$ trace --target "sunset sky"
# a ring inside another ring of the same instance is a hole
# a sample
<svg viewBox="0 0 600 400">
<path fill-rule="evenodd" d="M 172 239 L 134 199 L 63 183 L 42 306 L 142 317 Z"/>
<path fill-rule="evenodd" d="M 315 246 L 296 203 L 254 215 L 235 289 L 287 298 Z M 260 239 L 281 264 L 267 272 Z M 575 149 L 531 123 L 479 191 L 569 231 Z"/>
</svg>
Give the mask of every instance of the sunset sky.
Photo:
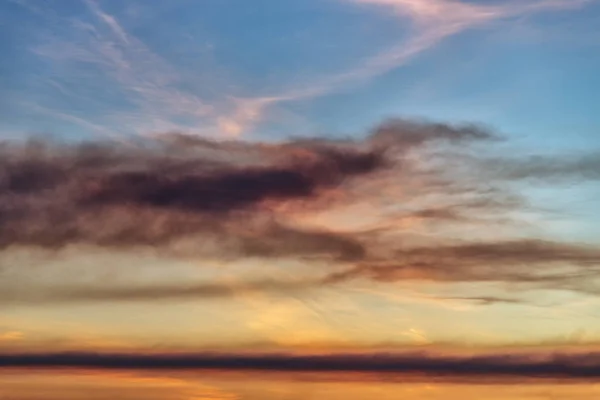
<svg viewBox="0 0 600 400">
<path fill-rule="evenodd" d="M 588 399 L 598 395 L 600 371 L 600 117 L 600 0 L 0 0 L 0 399 L 298 400 L 303 399 Z"/>
</svg>

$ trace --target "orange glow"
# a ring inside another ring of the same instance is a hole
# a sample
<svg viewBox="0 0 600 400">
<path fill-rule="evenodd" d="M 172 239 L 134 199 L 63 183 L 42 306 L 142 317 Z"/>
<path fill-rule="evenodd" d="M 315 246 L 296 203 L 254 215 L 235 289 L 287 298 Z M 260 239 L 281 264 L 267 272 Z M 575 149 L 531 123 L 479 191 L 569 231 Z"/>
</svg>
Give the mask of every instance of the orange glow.
<svg viewBox="0 0 600 400">
<path fill-rule="evenodd" d="M 6 370 L 0 376 L 0 396 L 25 400 L 57 400 L 67 398 L 82 398 L 104 400 L 116 398 L 127 400 L 133 399 L 158 400 L 261 400 L 268 398 L 298 400 L 325 398 L 335 400 L 362 400 L 373 399 L 392 400 L 400 398 L 410 400 L 478 400 L 482 398 L 496 400 L 535 400 L 553 397 L 570 400 L 580 400 L 596 398 L 600 395 L 600 386 L 592 383 L 576 382 L 567 384 L 539 381 L 501 382 L 449 382 L 439 379 L 424 381 L 417 378 L 395 378 L 350 374 L 341 375 L 313 374 L 278 374 L 266 375 L 226 373 L 168 373 L 161 374 L 129 372 L 111 373 L 88 371 L 14 371 Z"/>
</svg>

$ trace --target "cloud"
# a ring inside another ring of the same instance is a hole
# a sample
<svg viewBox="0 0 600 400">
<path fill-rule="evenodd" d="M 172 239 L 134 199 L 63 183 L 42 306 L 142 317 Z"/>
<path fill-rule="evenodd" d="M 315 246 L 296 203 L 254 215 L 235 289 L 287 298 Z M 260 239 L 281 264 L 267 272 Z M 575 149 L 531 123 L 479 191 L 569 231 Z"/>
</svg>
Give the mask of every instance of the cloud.
<svg viewBox="0 0 600 400">
<path fill-rule="evenodd" d="M 450 0 L 351 0 L 361 4 L 384 6 L 391 8 L 400 15 L 408 17 L 414 21 L 421 29 L 436 30 L 449 34 L 449 32 L 443 32 L 453 25 L 457 29 L 476 24 L 502 15 L 502 8 L 496 5 L 479 5 Z"/>
<path fill-rule="evenodd" d="M 441 300 L 457 300 L 464 301 L 473 302 L 480 305 L 507 304 L 514 304 L 516 305 L 525 303 L 524 301 L 519 299 L 494 296 L 473 296 L 471 297 L 448 297 L 438 298 Z"/>
<path fill-rule="evenodd" d="M 91 126 L 97 127 L 94 131 L 116 135 L 146 134 L 160 131 L 201 129 L 208 136 L 215 136 L 216 118 L 234 105 L 222 104 L 209 98 L 203 93 L 185 88 L 197 84 L 197 73 L 193 82 L 183 74 L 181 66 L 155 52 L 148 44 L 131 33 L 118 17 L 109 13 L 95 0 L 86 0 L 82 2 L 88 12 L 75 19 L 66 16 L 50 4 L 33 8 L 26 1 L 22 4 L 39 17 L 38 31 L 44 36 L 31 49 L 43 63 L 64 72 L 43 77 L 42 81 L 59 89 L 58 98 L 77 102 L 77 107 L 56 107 L 56 103 L 34 105 L 33 110 L 80 125 L 87 129 Z M 120 105 L 116 110 L 111 103 L 117 96 Z M 84 112 L 91 108 L 95 111 L 93 115 Z M 202 82 L 204 87 L 209 87 L 209 82 Z"/>
<path fill-rule="evenodd" d="M 241 371 L 332 372 L 355 372 L 418 375 L 457 378 L 461 377 L 472 378 L 526 377 L 571 379 L 576 378 L 597 378 L 600 374 L 600 354 L 594 353 L 555 353 L 489 354 L 469 356 L 452 356 L 421 352 L 407 353 L 339 354 L 313 355 L 275 354 L 224 354 L 214 353 L 192 354 L 105 354 L 83 353 L 46 353 L 4 354 L 0 355 L 0 367 L 10 367 L 61 368 L 65 367 L 107 369 L 115 370 L 140 369 L 152 370 L 161 369 L 199 369 Z"/>
<path fill-rule="evenodd" d="M 508 158 L 491 160 L 487 160 L 487 172 L 495 175 L 496 178 L 501 178 L 509 180 L 534 179 L 540 181 L 553 182 L 567 182 L 589 180 L 600 180 L 600 155 L 596 152 L 591 152 L 587 154 L 573 154 L 557 156 L 533 156 L 526 159 L 512 159 Z"/>
<path fill-rule="evenodd" d="M 488 242 L 470 242 L 461 244 L 406 248 L 396 250 L 391 258 L 381 261 L 365 262 L 348 270 L 333 274 L 329 278 L 335 282 L 360 277 L 367 277 L 378 281 L 423 280 L 450 282 L 498 281 L 520 283 L 537 283 L 568 282 L 577 281 L 582 278 L 599 277 L 600 249 L 595 247 L 530 239 L 520 240 Z"/>
<path fill-rule="evenodd" d="M 126 144 L 103 142 L 68 144 L 35 141 L 24 143 L 9 142 L 0 147 L 0 247 L 6 255 L 18 248 L 60 252 L 83 246 L 131 252 L 149 249 L 164 256 L 200 259 L 205 263 L 254 259 L 300 261 L 307 269 L 318 264 L 320 269 L 304 286 L 339 285 L 361 278 L 384 283 L 400 281 L 467 282 L 500 282 L 524 285 L 529 288 L 551 288 L 596 293 L 600 250 L 591 244 L 569 243 L 526 234 L 517 213 L 536 211 L 523 194 L 504 184 L 508 180 L 568 178 L 573 182 L 596 178 L 594 174 L 573 172 L 595 168 L 594 159 L 587 156 L 537 160 L 533 169 L 529 159 L 506 162 L 517 174 L 498 167 L 498 159 L 486 146 L 500 139 L 497 134 L 473 125 L 454 126 L 432 122 L 394 119 L 380 124 L 361 139 L 331 140 L 317 138 L 276 143 L 213 141 L 176 133 Z M 209 282 L 206 286 L 133 286 L 129 295 L 124 288 L 64 288 L 46 298 L 88 301 L 191 297 L 204 298 L 228 297 L 229 289 Z M 247 283 L 272 291 L 292 290 L 288 281 L 267 283 L 263 276 Z M 353 228 L 342 229 L 335 224 L 335 212 L 357 222 Z M 22 302 L 38 300 L 46 296 L 32 289 Z M 360 214 L 351 210 L 361 204 Z"/>
<path fill-rule="evenodd" d="M 330 141 L 319 139 L 275 144 L 214 142 L 176 135 L 165 142 L 148 142 L 137 148 L 101 143 L 90 143 L 74 146 L 34 142 L 25 145 L 7 144 L 2 150 L 0 185 L 0 246 L 22 245 L 58 248 L 71 244 L 83 243 L 112 247 L 143 245 L 161 246 L 179 238 L 201 234 L 241 239 L 246 254 L 292 253 L 308 248 L 318 252 L 328 247 L 339 253 L 341 258 L 359 258 L 363 250 L 350 238 L 325 231 L 315 232 L 285 227 L 272 218 L 271 206 L 293 200 L 314 201 L 322 191 L 341 187 L 351 181 L 363 179 L 380 171 L 407 167 L 397 164 L 406 152 L 440 141 L 454 143 L 486 139 L 491 136 L 484 131 L 433 124 L 396 122 L 381 127 L 363 141 Z"/>
<path fill-rule="evenodd" d="M 242 120 L 250 123 L 260 120 L 260 114 L 267 112 L 269 106 L 283 103 L 299 101 L 325 96 L 343 89 L 350 85 L 368 81 L 405 65 L 423 53 L 433 48 L 448 38 L 470 29 L 497 21 L 540 12 L 578 8 L 587 5 L 591 0 L 551 0 L 508 2 L 501 4 L 491 4 L 487 5 L 453 0 L 343 0 L 349 3 L 390 9 L 397 14 L 403 24 L 407 19 L 411 26 L 411 31 L 408 37 L 358 62 L 347 70 L 318 79 L 313 80 L 298 88 L 272 93 L 265 102 L 263 98 L 248 98 L 240 100 L 240 111 L 250 108 L 255 111 L 252 120 L 246 119 Z M 241 131 L 241 126 L 234 124 L 236 133 Z M 236 121 L 235 117 L 239 112 L 233 113 L 232 118 Z M 258 103 L 261 108 L 255 108 Z"/>
<path fill-rule="evenodd" d="M 384 283 L 403 281 L 425 281 L 445 283 L 476 282 L 500 282 L 524 285 L 529 288 L 570 290 L 597 295 L 600 291 L 597 280 L 600 276 L 600 249 L 594 247 L 532 240 L 486 243 L 471 242 L 460 245 L 399 249 L 384 259 L 377 259 L 377 253 L 370 254 L 369 242 L 344 241 L 336 236 L 320 238 L 317 232 L 309 232 L 306 239 L 296 239 L 298 233 L 292 230 L 289 236 L 276 234 L 277 242 L 269 242 L 264 233 L 252 241 L 246 242 L 238 257 L 252 257 L 275 258 L 314 256 L 334 257 L 333 261 L 352 266 L 330 272 L 326 270 L 319 276 L 302 280 L 252 280 L 236 284 L 225 284 L 216 282 L 165 284 L 117 284 L 110 286 L 89 284 L 68 286 L 58 283 L 49 288 L 32 286 L 14 288 L 4 287 L 0 296 L 0 303 L 9 305 L 32 304 L 88 303 L 111 301 L 159 301 L 197 299 L 228 299 L 248 291 L 289 294 L 297 294 L 313 289 L 336 286 L 358 279 L 364 279 Z M 503 303 L 512 304 L 525 304 L 526 300 L 484 295 L 479 296 L 439 298 L 439 299 L 471 301 L 483 305 Z M 395 249 L 392 245 L 387 251 Z"/>
<path fill-rule="evenodd" d="M 409 36 L 400 38 L 390 46 L 350 65 L 347 69 L 320 77 L 310 77 L 299 85 L 269 88 L 259 95 L 244 93 L 231 87 L 241 87 L 227 73 L 228 65 L 218 65 L 209 52 L 198 57 L 201 66 L 199 74 L 195 63 L 193 72 L 179 58 L 162 55 L 132 29 L 124 15 L 108 13 L 97 0 L 84 0 L 88 14 L 73 21 L 60 13 L 59 8 L 24 2 L 19 3 L 41 18 L 42 24 L 39 29 L 48 28 L 39 44 L 33 49 L 43 62 L 52 65 L 52 70 L 65 71 L 59 75 L 42 76 L 41 82 L 60 87 L 60 96 L 77 102 L 78 108 L 94 108 L 95 116 L 63 108 L 55 108 L 56 104 L 41 104 L 34 110 L 47 109 L 44 114 L 86 127 L 95 126 L 94 131 L 112 134 L 145 134 L 173 130 L 191 131 L 209 137 L 238 137 L 250 131 L 263 121 L 273 107 L 324 96 L 346 89 L 349 86 L 368 81 L 404 65 L 449 37 L 478 26 L 539 12 L 579 8 L 590 2 L 585 0 L 557 0 L 510 2 L 487 4 L 446 0 L 344 0 L 349 4 L 391 11 L 398 16 L 398 23 L 409 23 Z M 124 104 L 113 110 L 107 101 L 116 94 Z M 170 40 L 183 42 L 185 38 L 181 35 Z M 194 48 L 199 49 L 197 42 L 208 38 L 195 38 Z"/>
<path fill-rule="evenodd" d="M 346 179 L 366 174 L 381 167 L 382 155 L 373 152 L 361 153 L 353 152 L 347 153 L 334 147 L 319 149 L 306 149 L 309 158 L 290 162 L 277 161 L 269 154 L 264 155 L 271 160 L 253 165 L 234 165 L 239 160 L 214 161 L 202 156 L 185 158 L 171 157 L 151 151 L 132 152 L 85 145 L 76 149 L 52 149 L 43 145 L 39 150 L 6 148 L 2 163 L 1 215 L 3 222 L 0 236 L 2 245 L 23 244 L 42 246 L 60 246 L 79 241 L 105 245 L 163 244 L 177 236 L 182 236 L 226 227 L 227 214 L 256 207 L 263 201 L 314 197 L 321 188 L 338 185 Z M 280 228 L 278 233 L 286 235 L 286 229 Z M 295 237 L 301 240 L 301 232 Z"/>
<path fill-rule="evenodd" d="M 177 284 L 129 285 L 98 286 L 87 285 L 67 286 L 55 285 L 50 288 L 39 287 L 20 288 L 16 291 L 9 288 L 3 288 L 0 298 L 0 304 L 10 306 L 21 305 L 76 304 L 102 302 L 145 302 L 152 301 L 163 302 L 173 300 L 187 300 L 216 299 L 233 298 L 242 294 L 256 291 L 270 293 L 293 293 L 317 287 L 320 282 L 312 281 L 270 281 L 245 282 L 241 284 L 208 283 L 200 284 Z M 0 340 L 17 340 L 17 336 L 10 336 L 13 332 L 0 335 Z"/>
<path fill-rule="evenodd" d="M 19 331 L 8 331 L 0 333 L 0 342 L 9 342 L 22 340 L 25 336 L 23 332 Z"/>
<path fill-rule="evenodd" d="M 114 17 L 108 14 L 101 9 L 98 5 L 95 0 L 85 0 L 85 4 L 91 9 L 95 16 L 96 16 L 107 25 L 115 35 L 119 37 L 121 41 L 128 44 L 130 41 L 129 36 L 124 29 Z"/>
</svg>

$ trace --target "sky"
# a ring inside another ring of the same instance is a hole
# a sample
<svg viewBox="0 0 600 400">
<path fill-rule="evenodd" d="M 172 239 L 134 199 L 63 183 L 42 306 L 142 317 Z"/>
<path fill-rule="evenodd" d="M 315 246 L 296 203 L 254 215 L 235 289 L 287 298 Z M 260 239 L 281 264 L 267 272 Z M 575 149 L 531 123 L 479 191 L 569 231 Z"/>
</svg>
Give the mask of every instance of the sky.
<svg viewBox="0 0 600 400">
<path fill-rule="evenodd" d="M 573 399 L 594 397 L 600 372 L 600 220 L 595 205 L 600 197 L 600 51 L 600 1 L 593 0 L 178 0 L 149 2 L 128 0 L 0 0 L 0 370 L 0 396 L 29 400 L 96 398 L 216 399 L 425 398 Z"/>
</svg>

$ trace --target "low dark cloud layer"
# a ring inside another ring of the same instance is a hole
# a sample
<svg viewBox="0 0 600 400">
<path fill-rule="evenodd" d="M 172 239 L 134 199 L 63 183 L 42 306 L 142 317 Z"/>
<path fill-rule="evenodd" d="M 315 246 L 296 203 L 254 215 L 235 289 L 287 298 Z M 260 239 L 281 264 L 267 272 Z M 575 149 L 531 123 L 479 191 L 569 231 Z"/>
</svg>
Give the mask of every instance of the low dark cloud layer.
<svg viewBox="0 0 600 400">
<path fill-rule="evenodd" d="M 486 378 L 502 377 L 591 378 L 595 379 L 600 377 L 600 353 L 572 354 L 494 354 L 470 356 L 449 356 L 430 353 L 412 353 L 402 354 L 386 353 L 364 354 L 298 355 L 286 354 L 218 354 L 214 353 L 194 354 L 105 354 L 83 353 L 29 353 L 25 354 L 0 354 L 0 367 L 51 368 L 62 368 L 69 367 L 119 370 L 120 369 L 200 369 L 240 371 L 335 372 L 349 372 L 415 374 L 434 376 Z"/>
</svg>

